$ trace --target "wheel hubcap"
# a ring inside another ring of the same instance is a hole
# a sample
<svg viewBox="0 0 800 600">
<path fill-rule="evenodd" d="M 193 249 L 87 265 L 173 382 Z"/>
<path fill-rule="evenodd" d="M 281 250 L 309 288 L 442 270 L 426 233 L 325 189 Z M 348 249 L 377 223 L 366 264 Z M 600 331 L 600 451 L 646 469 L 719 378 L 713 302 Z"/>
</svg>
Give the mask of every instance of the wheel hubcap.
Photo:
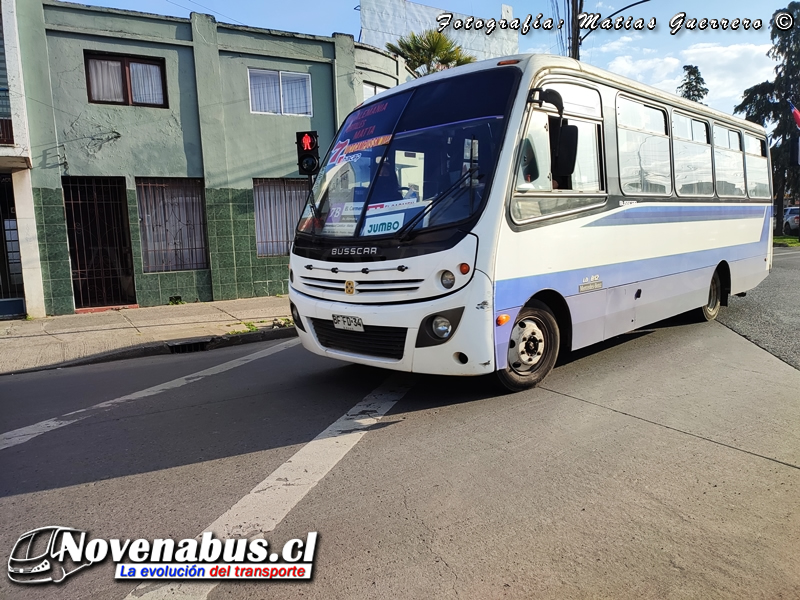
<svg viewBox="0 0 800 600">
<path fill-rule="evenodd" d="M 535 368 L 542 358 L 545 350 L 545 337 L 539 322 L 533 319 L 524 319 L 514 326 L 509 343 L 508 360 L 510 366 L 516 371 L 522 373 L 527 372 Z"/>
</svg>

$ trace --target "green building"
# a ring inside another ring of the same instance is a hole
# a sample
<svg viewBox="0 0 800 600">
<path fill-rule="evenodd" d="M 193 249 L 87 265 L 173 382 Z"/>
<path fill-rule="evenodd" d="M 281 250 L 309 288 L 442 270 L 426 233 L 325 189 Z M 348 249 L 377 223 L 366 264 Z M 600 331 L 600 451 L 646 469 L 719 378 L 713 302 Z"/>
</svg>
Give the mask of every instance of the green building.
<svg viewBox="0 0 800 600">
<path fill-rule="evenodd" d="M 111 306 L 166 304 L 178 297 L 185 302 L 234 299 L 287 293 L 288 249 L 309 184 L 298 176 L 295 132 L 317 130 L 322 149 L 326 148 L 346 114 L 367 97 L 414 77 L 401 59 L 342 34 L 323 37 L 218 23 L 211 16 L 195 13 L 184 19 L 45 0 L 2 0 L 4 55 L 0 83 L 0 208 L 6 241 L 0 255 L 0 314 L 58 315 Z M 2 89 L 7 90 L 7 107 L 3 103 Z"/>
</svg>

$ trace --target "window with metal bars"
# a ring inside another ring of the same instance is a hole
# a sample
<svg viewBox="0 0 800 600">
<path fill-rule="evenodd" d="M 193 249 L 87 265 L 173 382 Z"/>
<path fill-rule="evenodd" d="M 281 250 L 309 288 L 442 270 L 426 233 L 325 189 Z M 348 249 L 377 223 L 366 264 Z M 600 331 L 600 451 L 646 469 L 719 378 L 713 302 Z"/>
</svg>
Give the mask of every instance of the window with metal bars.
<svg viewBox="0 0 800 600">
<path fill-rule="evenodd" d="M 0 178 L 0 299 L 20 298 L 24 297 L 18 227 L 14 205 L 13 186 L 10 176 L 3 174 Z"/>
<path fill-rule="evenodd" d="M 137 178 L 136 182 L 141 234 L 143 269 L 145 273 L 200 269 L 208 269 L 208 254 L 205 218 L 204 183 L 202 179 L 180 178 Z"/>
<path fill-rule="evenodd" d="M 308 182 L 304 179 L 254 179 L 254 191 L 257 255 L 260 257 L 288 255 L 297 222 L 308 194 Z"/>
</svg>

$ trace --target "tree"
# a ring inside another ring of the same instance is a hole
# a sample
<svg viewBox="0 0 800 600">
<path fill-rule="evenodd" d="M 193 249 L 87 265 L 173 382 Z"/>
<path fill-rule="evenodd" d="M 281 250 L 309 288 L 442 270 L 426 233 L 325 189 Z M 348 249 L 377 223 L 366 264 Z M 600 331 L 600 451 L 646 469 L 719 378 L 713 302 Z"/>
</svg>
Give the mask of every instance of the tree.
<svg viewBox="0 0 800 600">
<path fill-rule="evenodd" d="M 454 40 L 435 30 L 426 30 L 418 35 L 412 31 L 408 36 L 399 38 L 396 45 L 391 43 L 386 44 L 386 49 L 404 58 L 411 69 L 423 75 L 433 73 L 441 70 L 475 62 L 475 57 L 464 53 Z"/>
<path fill-rule="evenodd" d="M 680 85 L 677 89 L 677 93 L 688 100 L 699 102 L 707 95 L 709 90 L 705 86 L 705 81 L 701 75 L 698 67 L 694 65 L 683 65 L 684 77 Z"/>
<path fill-rule="evenodd" d="M 790 2 L 787 8 L 777 10 L 770 21 L 772 46 L 766 55 L 780 62 L 775 69 L 776 78 L 772 81 L 766 81 L 745 90 L 742 102 L 734 108 L 734 113 L 743 113 L 746 119 L 764 126 L 775 125 L 772 135 L 773 144 L 770 150 L 773 170 L 773 185 L 776 197 L 776 235 L 781 232 L 784 196 L 792 196 L 800 192 L 800 167 L 790 165 L 790 140 L 798 131 L 788 102 L 800 100 L 800 30 L 794 27 L 784 30 L 775 25 L 775 16 L 781 13 L 790 13 L 796 23 L 800 17 L 800 2 Z"/>
</svg>

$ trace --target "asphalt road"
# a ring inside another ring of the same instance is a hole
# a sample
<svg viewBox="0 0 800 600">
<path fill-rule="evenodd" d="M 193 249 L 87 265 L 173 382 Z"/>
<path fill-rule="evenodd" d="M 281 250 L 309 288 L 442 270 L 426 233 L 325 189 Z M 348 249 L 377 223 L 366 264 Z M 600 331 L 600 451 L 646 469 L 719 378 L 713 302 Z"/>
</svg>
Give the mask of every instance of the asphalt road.
<svg viewBox="0 0 800 600">
<path fill-rule="evenodd" d="M 759 286 L 748 292 L 745 298 L 731 297 L 729 306 L 721 311 L 719 321 L 733 330 L 796 368 L 800 369 L 800 248 L 774 248 L 773 268 L 770 274 Z"/>
<path fill-rule="evenodd" d="M 800 371 L 718 323 L 696 324 L 674 319 L 581 352 L 555 370 L 538 390 L 499 396 L 488 380 L 399 375 L 313 356 L 289 340 L 186 355 L 172 355 L 0 378 L 0 515 L 0 545 L 4 560 L 21 533 L 50 524 L 89 530 L 91 538 L 193 539 L 204 531 L 262 533 L 274 547 L 315 530 L 320 534 L 312 582 L 224 582 L 217 584 L 145 585 L 115 580 L 111 561 L 85 568 L 58 585 L 20 586 L 1 578 L 0 598 L 32 598 L 198 598 L 800 598 L 800 432 L 797 405 Z"/>
</svg>

